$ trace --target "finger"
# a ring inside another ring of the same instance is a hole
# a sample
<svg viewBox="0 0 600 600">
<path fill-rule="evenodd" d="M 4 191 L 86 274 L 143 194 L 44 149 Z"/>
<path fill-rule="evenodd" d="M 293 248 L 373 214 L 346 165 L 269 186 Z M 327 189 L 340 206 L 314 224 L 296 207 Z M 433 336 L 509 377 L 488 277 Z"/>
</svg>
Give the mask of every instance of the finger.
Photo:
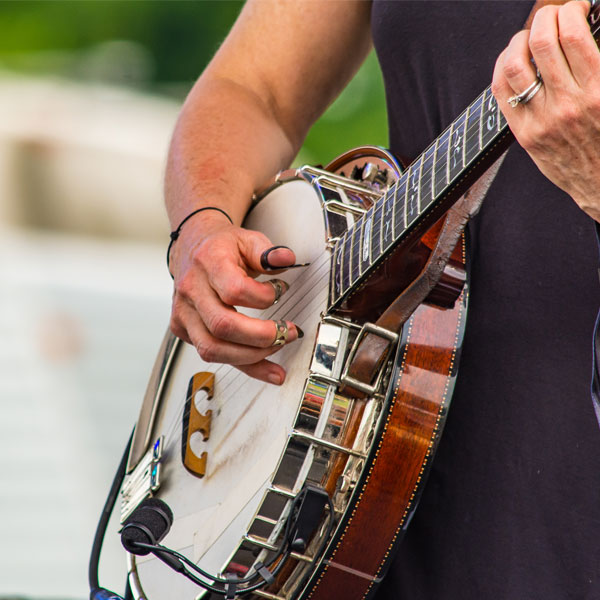
<svg viewBox="0 0 600 600">
<path fill-rule="evenodd" d="M 506 82 L 514 94 L 521 94 L 537 83 L 537 72 L 531 61 L 531 56 L 529 48 L 529 33 L 526 29 L 519 32 L 514 36 L 506 49 L 501 56 L 501 66 L 502 70 L 501 75 L 505 78 Z M 531 101 L 541 102 L 541 98 L 533 97 Z"/>
<path fill-rule="evenodd" d="M 529 47 L 534 60 L 544 82 L 546 91 L 551 94 L 557 91 L 561 91 L 573 81 L 572 75 L 568 64 L 559 42 L 558 33 L 558 20 L 559 6 L 545 6 L 538 11 L 533 20 L 529 37 Z"/>
<path fill-rule="evenodd" d="M 216 292 L 223 303 L 229 306 L 241 306 L 259 309 L 266 309 L 275 303 L 289 288 L 288 284 L 279 279 L 273 279 L 274 284 L 267 281 L 260 282 L 249 276 L 245 269 L 230 261 L 219 262 L 215 261 L 208 274 L 210 285 Z"/>
<path fill-rule="evenodd" d="M 170 329 L 175 336 L 187 343 L 193 345 L 192 341 L 189 336 L 186 328 L 181 318 L 181 305 L 186 303 L 183 301 L 174 294 L 170 322 Z"/>
<path fill-rule="evenodd" d="M 275 328 L 272 321 L 253 318 L 237 312 L 234 308 L 223 303 L 208 281 L 205 273 L 191 271 L 177 282 L 173 305 L 172 328 L 175 334 L 187 341 L 186 336 L 190 336 L 189 325 L 192 319 L 200 319 L 213 336 L 233 343 L 237 343 L 260 348 L 267 348 L 272 344 L 275 334 Z M 292 342 L 298 335 L 298 330 L 291 321 L 288 325 L 290 332 L 289 338 Z M 260 284 L 270 288 L 269 297 L 271 303 L 275 292 L 271 284 Z"/>
<path fill-rule="evenodd" d="M 230 306 L 242 306 L 259 309 L 264 309 L 272 305 L 276 297 L 276 292 L 273 286 L 265 282 L 259 282 L 250 277 L 247 270 L 247 259 L 242 253 L 244 244 L 239 241 L 240 237 L 246 238 L 246 232 L 240 229 L 230 236 L 212 239 L 200 245 L 194 249 L 194 261 L 207 276 L 207 287 L 215 290 L 217 295 L 224 304 Z M 268 247 L 273 245 L 264 235 L 255 232 L 247 232 L 254 234 L 249 237 L 263 239 L 262 245 Z M 190 290 L 190 297 L 203 294 L 204 288 L 198 288 L 194 291 Z"/>
<path fill-rule="evenodd" d="M 293 251 L 289 247 L 282 245 L 275 245 L 265 236 L 259 232 L 245 231 L 245 235 L 240 236 L 240 250 L 246 261 L 248 268 L 256 273 L 268 273 L 275 270 L 280 270 L 300 266 L 296 264 L 296 257 Z"/>
<path fill-rule="evenodd" d="M 600 68 L 600 52 L 592 34 L 587 19 L 590 5 L 586 2 L 577 1 L 568 3 L 560 7 L 558 17 L 558 27 L 560 44 L 573 77 L 580 87 L 585 88 L 596 82 Z"/>
<path fill-rule="evenodd" d="M 189 338 L 203 360 L 212 363 L 224 363 L 238 366 L 253 364 L 262 360 L 279 350 L 281 346 L 272 346 L 276 336 L 276 325 L 272 320 L 264 323 L 270 326 L 271 334 L 270 344 L 265 348 L 234 343 L 215 337 L 204 324 L 192 307 L 182 307 L 180 314 L 181 319 L 184 323 Z M 297 338 L 297 332 L 292 328 L 293 324 L 289 323 L 288 343 Z"/>
<path fill-rule="evenodd" d="M 203 321 L 207 330 L 217 339 L 250 347 L 265 349 L 270 348 L 276 339 L 277 329 L 274 320 L 265 320 L 249 317 L 228 307 L 221 307 L 213 313 L 203 317 Z M 296 325 L 290 321 L 285 321 L 287 329 L 287 342 L 294 342 L 299 336 L 299 331 Z"/>
<path fill-rule="evenodd" d="M 237 365 L 238 368 L 249 376 L 275 385 L 280 385 L 284 382 L 286 374 L 284 369 L 279 365 L 265 359 L 262 359 L 255 363 L 246 365 Z M 183 311 L 184 314 L 183 319 L 194 318 L 194 314 L 189 314 L 188 309 L 186 302 L 179 297 L 175 297 L 173 303 L 173 309 L 171 321 L 171 331 L 178 337 L 191 345 L 195 345 L 188 334 L 186 329 L 181 320 L 181 309 L 180 304 L 186 305 Z M 275 352 L 278 348 L 273 348 L 271 352 Z"/>
<path fill-rule="evenodd" d="M 241 371 L 245 373 L 249 376 L 262 381 L 276 385 L 280 385 L 284 382 L 286 374 L 284 369 L 279 365 L 267 360 L 263 360 L 251 365 L 243 365 L 236 367 Z"/>
<path fill-rule="evenodd" d="M 506 48 L 499 56 L 496 61 L 493 74 L 491 88 L 492 92 L 498 103 L 501 109 L 504 113 L 508 107 L 508 103 L 507 101 L 508 97 L 514 94 L 514 90 L 512 89 L 503 73 L 504 57 L 506 53 Z"/>
<path fill-rule="evenodd" d="M 499 106 L 508 122 L 509 126 L 514 133 L 520 126 L 524 119 L 528 119 L 530 115 L 529 111 L 515 110 L 521 104 L 513 104 L 515 97 L 527 89 L 532 83 L 522 75 L 519 77 L 515 74 L 509 75 L 513 84 L 511 85 L 505 73 L 505 58 L 508 48 L 498 58 L 495 65 L 491 89 L 493 94 L 497 101 Z M 536 95 L 543 94 L 543 89 L 540 89 Z M 535 100 L 535 96 L 528 101 L 530 102 Z M 537 79 L 534 72 L 533 80 Z M 521 81 L 528 81 L 528 83 L 521 83 Z M 537 98 L 537 102 L 542 101 Z"/>
<path fill-rule="evenodd" d="M 273 320 L 265 320 L 247 316 L 238 312 L 233 308 L 222 303 L 214 291 L 208 287 L 203 294 L 188 295 L 188 305 L 201 321 L 208 332 L 217 339 L 236 344 L 259 348 L 269 348 L 274 342 L 276 335 L 276 328 Z M 294 323 L 287 321 L 288 341 L 294 341 L 298 336 L 298 330 Z M 189 310 L 181 308 L 180 312 L 182 316 L 189 314 Z"/>
</svg>

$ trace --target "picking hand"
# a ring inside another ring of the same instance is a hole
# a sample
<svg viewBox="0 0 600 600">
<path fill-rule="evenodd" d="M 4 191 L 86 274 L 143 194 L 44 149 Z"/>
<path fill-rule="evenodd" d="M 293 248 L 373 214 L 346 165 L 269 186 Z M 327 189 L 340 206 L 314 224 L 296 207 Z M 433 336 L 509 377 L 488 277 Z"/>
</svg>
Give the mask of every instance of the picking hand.
<svg viewBox="0 0 600 600">
<path fill-rule="evenodd" d="M 250 376 L 274 384 L 282 384 L 285 378 L 284 368 L 266 359 L 281 347 L 273 344 L 277 338 L 276 322 L 252 318 L 237 312 L 234 305 L 266 310 L 287 288 L 285 282 L 259 282 L 254 279 L 258 274 L 278 272 L 295 264 L 295 254 L 288 248 L 274 246 L 264 234 L 231 225 L 220 213 L 207 211 L 197 215 L 185 224 L 177 241 L 172 247 L 170 262 L 175 285 L 170 328 L 176 336 L 195 346 L 202 359 L 206 361 L 232 364 Z M 286 321 L 288 331 L 287 344 L 299 338 L 299 330 L 292 322 Z"/>
</svg>

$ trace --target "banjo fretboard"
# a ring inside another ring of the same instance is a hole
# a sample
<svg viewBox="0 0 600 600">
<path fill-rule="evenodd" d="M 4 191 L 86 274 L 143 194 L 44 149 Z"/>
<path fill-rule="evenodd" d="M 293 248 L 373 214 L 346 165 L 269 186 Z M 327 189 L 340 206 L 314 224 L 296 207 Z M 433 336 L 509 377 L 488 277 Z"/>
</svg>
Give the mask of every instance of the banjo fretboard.
<svg viewBox="0 0 600 600">
<path fill-rule="evenodd" d="M 496 157 L 491 151 L 499 140 L 508 134 L 508 127 L 489 86 L 406 170 L 398 180 L 336 243 L 333 254 L 333 269 L 332 304 L 335 304 L 363 281 L 377 264 L 382 260 L 439 205 L 481 160 L 483 156 Z"/>
<path fill-rule="evenodd" d="M 502 152 L 512 138 L 505 119 L 491 91 L 488 86 L 406 170 L 398 180 L 335 244 L 332 256 L 331 306 L 336 306 L 367 279 L 381 262 L 392 253 L 401 242 L 430 216 L 442 207 L 446 210 L 458 197 L 456 191 L 474 176 L 479 176 Z M 588 21 L 597 42 L 600 35 L 600 0 L 593 0 Z"/>
</svg>

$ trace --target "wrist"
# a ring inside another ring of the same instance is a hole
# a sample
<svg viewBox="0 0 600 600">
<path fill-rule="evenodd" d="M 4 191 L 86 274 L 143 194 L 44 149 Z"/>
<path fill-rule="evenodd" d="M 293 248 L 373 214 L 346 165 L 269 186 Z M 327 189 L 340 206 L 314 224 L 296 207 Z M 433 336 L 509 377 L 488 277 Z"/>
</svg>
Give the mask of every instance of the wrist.
<svg viewBox="0 0 600 600">
<path fill-rule="evenodd" d="M 210 206 L 204 206 L 206 207 L 201 207 L 194 210 L 184 217 L 177 227 L 170 233 L 170 240 L 167 249 L 167 254 L 166 258 L 167 262 L 167 267 L 172 278 L 173 276 L 170 269 L 170 256 L 173 245 L 179 237 L 184 226 L 193 218 L 201 215 L 210 213 L 213 216 L 218 215 L 223 220 L 229 221 L 229 224 L 234 225 L 233 221 L 229 215 L 225 210 L 218 207 Z"/>
</svg>

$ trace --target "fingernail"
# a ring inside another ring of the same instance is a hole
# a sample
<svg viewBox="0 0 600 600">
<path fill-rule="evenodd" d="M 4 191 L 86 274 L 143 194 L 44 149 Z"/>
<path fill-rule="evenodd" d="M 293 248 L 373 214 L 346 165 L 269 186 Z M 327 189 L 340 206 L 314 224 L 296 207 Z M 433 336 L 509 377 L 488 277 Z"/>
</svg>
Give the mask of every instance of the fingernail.
<svg viewBox="0 0 600 600">
<path fill-rule="evenodd" d="M 299 263 L 288 265 L 274 265 L 270 262 L 269 257 L 270 253 L 276 250 L 281 249 L 286 249 L 292 251 L 289 247 L 281 245 L 270 248 L 263 252 L 260 259 L 260 263 L 262 268 L 267 271 L 272 270 L 279 270 L 302 267 L 306 267 L 310 264 L 309 262 L 305 263 Z"/>
<path fill-rule="evenodd" d="M 298 333 L 298 337 L 299 339 L 304 337 L 304 333 L 302 329 L 296 324 L 294 324 L 296 329 Z"/>
<path fill-rule="evenodd" d="M 276 373 L 271 373 L 268 375 L 268 379 L 269 383 L 271 383 L 275 385 L 281 385 L 282 381 L 282 379 L 280 375 Z"/>
<path fill-rule="evenodd" d="M 264 251 L 261 256 L 260 261 L 261 265 L 264 270 L 272 270 L 286 268 L 285 266 L 276 266 L 272 265 L 269 261 L 269 254 L 278 249 L 285 249 L 292 250 L 286 246 L 281 245 L 277 246 L 274 246 Z"/>
</svg>

